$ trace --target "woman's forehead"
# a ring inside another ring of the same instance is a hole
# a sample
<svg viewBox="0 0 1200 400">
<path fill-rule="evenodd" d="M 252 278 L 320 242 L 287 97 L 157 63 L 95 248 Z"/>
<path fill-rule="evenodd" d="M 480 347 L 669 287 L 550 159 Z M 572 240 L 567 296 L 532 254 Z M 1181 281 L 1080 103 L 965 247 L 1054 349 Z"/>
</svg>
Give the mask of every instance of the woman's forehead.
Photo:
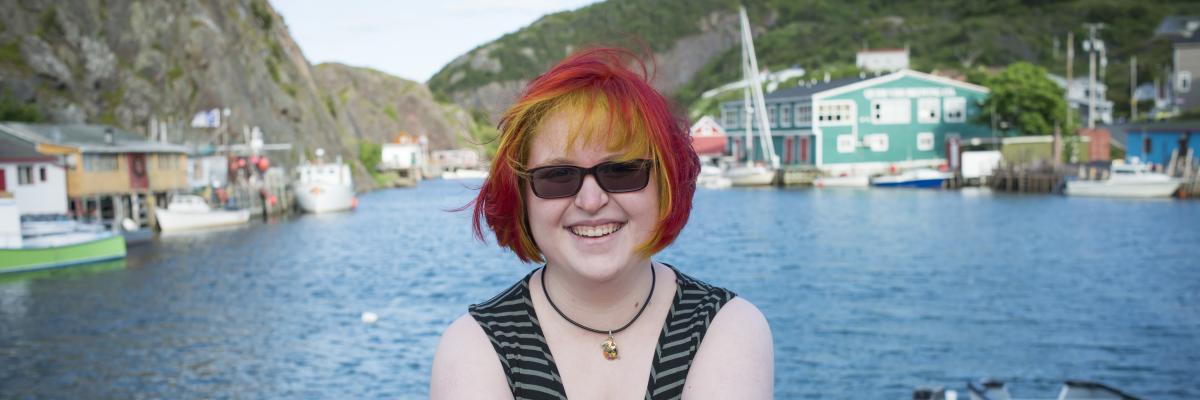
<svg viewBox="0 0 1200 400">
<path fill-rule="evenodd" d="M 602 111 L 588 113 L 568 108 L 558 110 L 548 115 L 535 130 L 530 144 L 528 162 L 529 166 L 552 164 L 564 161 L 580 162 L 599 161 L 621 158 L 630 158 L 646 151 L 637 148 L 636 141 L 623 140 L 625 127 L 607 118 L 606 112 Z"/>
</svg>

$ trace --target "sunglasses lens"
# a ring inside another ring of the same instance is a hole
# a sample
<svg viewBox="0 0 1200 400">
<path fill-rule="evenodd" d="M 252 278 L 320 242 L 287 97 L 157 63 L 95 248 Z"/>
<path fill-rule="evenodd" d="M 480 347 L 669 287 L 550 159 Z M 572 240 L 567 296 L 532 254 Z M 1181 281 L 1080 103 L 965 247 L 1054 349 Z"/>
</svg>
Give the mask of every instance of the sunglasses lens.
<svg viewBox="0 0 1200 400">
<path fill-rule="evenodd" d="M 630 162 L 610 163 L 604 164 L 598 167 L 596 173 L 596 177 L 598 182 L 606 191 L 616 193 L 637 191 L 645 188 L 648 183 L 650 166 L 649 162 L 645 160 L 635 160 Z"/>
<path fill-rule="evenodd" d="M 532 188 L 534 192 L 538 197 L 547 198 L 556 198 L 572 196 L 577 192 L 580 185 L 582 176 L 579 168 L 563 166 L 561 167 L 555 167 L 541 168 L 532 172 L 531 177 Z"/>
</svg>

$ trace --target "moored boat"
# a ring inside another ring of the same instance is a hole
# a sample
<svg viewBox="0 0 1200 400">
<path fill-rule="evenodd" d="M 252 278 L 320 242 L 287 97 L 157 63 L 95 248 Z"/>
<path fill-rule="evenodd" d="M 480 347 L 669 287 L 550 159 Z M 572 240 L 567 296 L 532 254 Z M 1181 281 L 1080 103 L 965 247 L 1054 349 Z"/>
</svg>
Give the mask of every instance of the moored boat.
<svg viewBox="0 0 1200 400">
<path fill-rule="evenodd" d="M 709 189 L 722 189 L 732 186 L 732 181 L 728 178 L 724 176 L 723 170 L 719 167 L 712 165 L 703 165 L 697 179 L 697 186 Z"/>
<path fill-rule="evenodd" d="M 450 171 L 446 171 L 441 174 L 441 178 L 446 180 L 459 179 L 484 179 L 488 177 L 488 172 L 483 170 L 469 169 L 457 169 Z"/>
<path fill-rule="evenodd" d="M 1144 164 L 1115 164 L 1110 167 L 1110 179 L 1097 181 L 1075 180 L 1067 181 L 1064 194 L 1070 196 L 1107 197 L 1122 198 L 1159 198 L 1168 197 L 1174 194 L 1182 183 L 1180 180 L 1172 178 L 1164 174 L 1149 172 Z"/>
<path fill-rule="evenodd" d="M 930 188 L 942 188 L 945 181 L 951 177 L 951 174 L 927 168 L 908 170 L 896 175 L 886 175 L 874 177 L 869 180 L 871 186 L 876 187 Z"/>
<path fill-rule="evenodd" d="M 776 175 L 776 170 L 772 168 L 761 166 L 748 165 L 746 166 L 739 166 L 731 168 L 725 173 L 725 177 L 728 178 L 733 186 L 768 186 L 773 183 Z"/>
<path fill-rule="evenodd" d="M 323 163 L 300 165 L 296 169 L 298 177 L 294 183 L 294 191 L 297 202 L 304 211 L 311 213 L 323 213 L 350 210 L 356 206 L 356 202 L 351 171 L 349 166 L 343 163 L 339 157 L 336 163 L 328 164 Z M 318 157 L 324 154 L 323 150 L 318 150 Z"/>
<path fill-rule="evenodd" d="M 821 188 L 826 187 L 853 187 L 864 188 L 870 186 L 870 178 L 865 175 L 848 175 L 844 176 L 817 177 L 813 182 L 813 186 Z"/>
<path fill-rule="evenodd" d="M 45 222 L 33 222 L 22 224 L 15 203 L 12 199 L 0 199 L 0 274 L 22 272 L 80 265 L 122 258 L 127 254 L 124 240 L 121 236 L 105 230 L 101 227 L 84 224 L 68 220 Z"/>
<path fill-rule="evenodd" d="M 173 232 L 208 228 L 244 224 L 248 222 L 250 215 L 250 210 L 232 210 L 214 209 L 201 197 L 194 195 L 174 195 L 166 208 L 155 207 L 156 218 L 161 232 Z"/>
</svg>

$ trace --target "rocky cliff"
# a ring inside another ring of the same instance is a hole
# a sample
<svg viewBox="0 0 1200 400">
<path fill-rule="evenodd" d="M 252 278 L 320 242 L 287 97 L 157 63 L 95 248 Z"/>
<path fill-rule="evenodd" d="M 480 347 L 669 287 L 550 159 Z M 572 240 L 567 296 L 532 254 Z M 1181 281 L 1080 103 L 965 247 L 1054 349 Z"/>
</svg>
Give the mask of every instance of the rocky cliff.
<svg viewBox="0 0 1200 400">
<path fill-rule="evenodd" d="M 335 65 L 312 68 L 292 38 L 283 20 L 265 0 L 142 1 L 138 0 L 13 0 L 0 7 L 0 97 L 37 110 L 47 122 L 73 123 L 80 122 L 111 124 L 148 135 L 150 120 L 167 122 L 171 142 L 214 145 L 216 130 L 187 127 L 192 115 L 201 110 L 226 107 L 232 112 L 227 122 L 239 143 L 243 126 L 260 126 L 268 143 L 292 143 L 293 150 L 270 155 L 277 160 L 293 164 L 319 146 L 348 160 L 357 160 L 357 139 L 364 138 L 380 141 L 401 130 L 427 134 L 435 147 L 452 146 L 467 114 L 437 104 L 424 86 L 368 70 Z M 357 181 L 367 188 L 371 183 L 359 165 Z"/>
<path fill-rule="evenodd" d="M 391 141 L 398 132 L 427 136 L 431 149 L 447 149 L 470 143 L 471 117 L 458 106 L 437 103 L 428 88 L 422 84 L 400 78 L 375 70 L 332 63 L 316 65 L 313 70 L 318 84 L 324 89 L 327 108 L 344 131 L 353 133 L 354 137 L 379 142 Z"/>
<path fill-rule="evenodd" d="M 665 94 L 671 95 L 690 82 L 703 67 L 738 44 L 739 25 L 736 5 L 721 0 L 671 1 L 656 2 L 605 1 L 574 11 L 548 15 L 520 30 L 483 45 L 455 59 L 432 77 L 428 83 L 434 91 L 468 109 L 485 111 L 493 124 L 515 99 L 528 81 L 576 49 L 596 45 L 625 47 L 640 53 L 652 52 L 652 84 Z"/>
</svg>

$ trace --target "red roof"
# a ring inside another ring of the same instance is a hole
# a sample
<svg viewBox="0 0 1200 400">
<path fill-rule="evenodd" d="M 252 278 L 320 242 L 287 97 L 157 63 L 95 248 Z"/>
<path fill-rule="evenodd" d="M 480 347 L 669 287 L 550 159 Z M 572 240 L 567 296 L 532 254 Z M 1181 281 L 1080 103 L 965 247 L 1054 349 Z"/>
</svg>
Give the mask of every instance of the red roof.
<svg viewBox="0 0 1200 400">
<path fill-rule="evenodd" d="M 693 137 L 692 146 L 698 155 L 724 155 L 726 148 L 726 136 L 706 136 L 704 137 Z"/>
</svg>

